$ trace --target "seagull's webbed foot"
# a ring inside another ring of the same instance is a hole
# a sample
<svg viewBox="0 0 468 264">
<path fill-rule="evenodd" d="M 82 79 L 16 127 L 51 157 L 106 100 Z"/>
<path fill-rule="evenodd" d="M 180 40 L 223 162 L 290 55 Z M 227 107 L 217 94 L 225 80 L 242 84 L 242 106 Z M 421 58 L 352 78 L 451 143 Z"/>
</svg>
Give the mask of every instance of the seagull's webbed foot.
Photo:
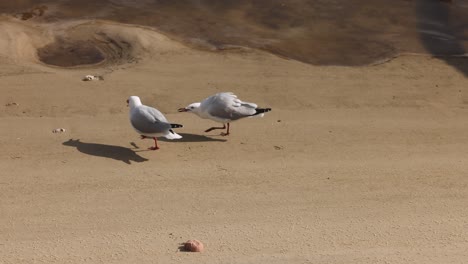
<svg viewBox="0 0 468 264">
<path fill-rule="evenodd" d="M 151 146 L 153 147 L 148 148 L 148 150 L 157 150 L 160 148 L 156 146 Z"/>
</svg>

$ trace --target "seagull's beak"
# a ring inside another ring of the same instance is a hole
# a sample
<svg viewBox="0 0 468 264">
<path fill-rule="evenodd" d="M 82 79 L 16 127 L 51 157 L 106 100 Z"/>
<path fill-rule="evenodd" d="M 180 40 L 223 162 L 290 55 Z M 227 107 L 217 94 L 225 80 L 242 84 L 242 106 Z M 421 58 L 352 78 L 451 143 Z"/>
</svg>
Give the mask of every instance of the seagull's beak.
<svg viewBox="0 0 468 264">
<path fill-rule="evenodd" d="M 188 112 L 188 109 L 184 108 L 180 108 L 179 107 L 178 112 Z"/>
<path fill-rule="evenodd" d="M 127 108 L 129 105 L 129 100 L 125 101 L 127 102 Z"/>
</svg>

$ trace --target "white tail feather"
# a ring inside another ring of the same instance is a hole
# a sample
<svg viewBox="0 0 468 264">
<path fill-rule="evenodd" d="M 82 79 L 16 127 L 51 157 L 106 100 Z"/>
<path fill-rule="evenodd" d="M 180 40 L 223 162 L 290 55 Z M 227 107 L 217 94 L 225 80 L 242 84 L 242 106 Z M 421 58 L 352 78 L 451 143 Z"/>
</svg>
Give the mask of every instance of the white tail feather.
<svg viewBox="0 0 468 264">
<path fill-rule="evenodd" d="M 261 113 L 261 114 L 250 116 L 248 117 L 250 118 L 254 118 L 263 117 L 264 115 L 264 113 Z"/>
<path fill-rule="evenodd" d="M 165 135 L 163 136 L 167 139 L 173 140 L 174 139 L 180 139 L 183 137 L 178 134 L 174 132 L 175 133 L 168 132 L 170 133 L 168 133 Z"/>
</svg>

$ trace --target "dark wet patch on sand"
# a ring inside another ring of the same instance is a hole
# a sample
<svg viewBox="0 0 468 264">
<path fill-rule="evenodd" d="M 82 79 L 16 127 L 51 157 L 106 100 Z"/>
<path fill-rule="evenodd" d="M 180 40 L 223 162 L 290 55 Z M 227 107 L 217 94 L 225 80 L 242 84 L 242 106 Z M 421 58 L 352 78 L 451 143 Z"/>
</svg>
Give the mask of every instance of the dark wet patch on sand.
<svg viewBox="0 0 468 264">
<path fill-rule="evenodd" d="M 37 55 L 40 61 L 49 65 L 62 67 L 93 66 L 105 64 L 120 64 L 133 62 L 138 59 L 134 53 L 134 46 L 138 44 L 125 39 L 125 36 L 112 35 L 108 35 L 99 25 L 91 23 L 91 24 L 84 23 L 84 24 L 70 28 L 68 32 L 56 37 L 55 41 L 37 49 Z"/>
<path fill-rule="evenodd" d="M 22 20 L 28 20 L 35 17 L 39 17 L 43 16 L 48 7 L 44 5 L 39 5 L 41 6 L 36 6 L 29 10 L 24 12 L 19 13 L 15 15 L 16 17 L 21 19 Z"/>
<path fill-rule="evenodd" d="M 37 53 L 39 58 L 43 63 L 56 66 L 67 67 L 96 64 L 105 60 L 105 56 L 102 51 L 95 46 L 93 42 L 88 41 L 56 39 L 58 40 L 39 49 Z"/>
</svg>

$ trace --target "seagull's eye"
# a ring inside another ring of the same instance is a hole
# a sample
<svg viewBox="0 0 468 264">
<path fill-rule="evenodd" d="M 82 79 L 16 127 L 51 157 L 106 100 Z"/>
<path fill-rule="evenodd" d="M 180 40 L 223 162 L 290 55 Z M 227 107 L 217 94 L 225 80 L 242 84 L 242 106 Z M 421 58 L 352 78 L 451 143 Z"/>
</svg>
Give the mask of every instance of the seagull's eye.
<svg viewBox="0 0 468 264">
<path fill-rule="evenodd" d="M 190 109 L 194 109 L 193 105 L 191 108 L 190 106 Z"/>
</svg>

